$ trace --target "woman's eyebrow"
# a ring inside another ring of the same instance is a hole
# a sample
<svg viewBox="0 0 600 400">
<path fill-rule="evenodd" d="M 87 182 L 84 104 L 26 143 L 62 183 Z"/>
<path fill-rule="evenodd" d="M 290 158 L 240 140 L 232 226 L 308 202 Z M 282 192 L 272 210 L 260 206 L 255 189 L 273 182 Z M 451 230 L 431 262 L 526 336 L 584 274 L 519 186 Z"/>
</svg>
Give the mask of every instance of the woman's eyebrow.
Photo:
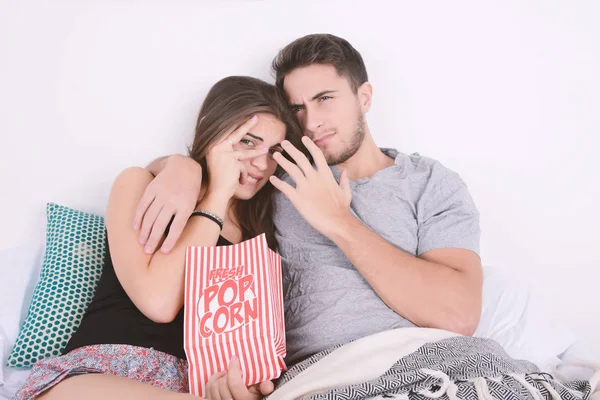
<svg viewBox="0 0 600 400">
<path fill-rule="evenodd" d="M 264 143 L 264 139 L 260 137 L 249 132 L 246 135 L 251 137 L 259 141 Z M 275 144 L 270 146 L 270 148 L 278 147 L 281 148 L 281 143 L 277 143 Z"/>
<path fill-rule="evenodd" d="M 259 141 L 264 142 L 264 139 L 249 132 L 245 135 L 247 135 Z"/>
</svg>

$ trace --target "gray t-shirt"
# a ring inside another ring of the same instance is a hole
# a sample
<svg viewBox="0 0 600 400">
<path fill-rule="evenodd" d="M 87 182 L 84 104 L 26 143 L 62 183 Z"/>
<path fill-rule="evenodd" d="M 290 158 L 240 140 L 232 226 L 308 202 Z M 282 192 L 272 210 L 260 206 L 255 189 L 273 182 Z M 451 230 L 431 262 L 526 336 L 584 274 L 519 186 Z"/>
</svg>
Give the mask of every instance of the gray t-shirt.
<svg viewBox="0 0 600 400">
<path fill-rule="evenodd" d="M 279 250 L 282 257 L 287 350 L 286 364 L 291 365 L 330 347 L 393 328 L 410 327 L 414 325 L 386 305 L 336 245 L 311 227 L 282 193 L 275 196 L 275 212 L 274 219 Z M 393 149 L 380 149 L 395 160 L 395 165 L 379 171 L 370 177 L 351 182 L 352 196 L 351 210 L 364 224 L 401 250 L 416 256 L 433 249 L 442 248 L 463 248 L 479 253 L 479 214 L 465 184 L 459 176 L 436 161 L 425 157 L 405 155 Z M 339 169 L 332 167 L 333 175 L 339 180 Z M 293 180 L 287 176 L 283 179 L 294 186 Z"/>
</svg>

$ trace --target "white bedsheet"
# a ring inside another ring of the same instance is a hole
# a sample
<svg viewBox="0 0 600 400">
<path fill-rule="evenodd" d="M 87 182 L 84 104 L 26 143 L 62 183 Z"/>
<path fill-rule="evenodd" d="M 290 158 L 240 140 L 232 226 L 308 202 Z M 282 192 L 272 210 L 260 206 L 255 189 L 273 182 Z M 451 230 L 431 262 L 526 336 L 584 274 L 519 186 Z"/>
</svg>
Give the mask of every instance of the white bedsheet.
<svg viewBox="0 0 600 400">
<path fill-rule="evenodd" d="M 0 385 L 0 399 L 4 400 L 8 400 L 23 384 L 27 378 L 30 372 L 30 369 L 26 369 L 10 368 L 5 366 L 3 367 L 4 379 L 4 384 Z"/>
<path fill-rule="evenodd" d="M 0 368 L 0 400 L 10 399 L 10 398 L 26 380 L 30 372 L 30 368 L 15 368 L 7 367 L 6 364 L 7 353 L 10 349 L 7 345 L 4 334 L 0 329 L 0 361 L 2 364 L 2 368 Z"/>
<path fill-rule="evenodd" d="M 561 363 L 553 373 L 561 380 L 570 380 L 581 379 L 586 380 L 590 378 L 594 370 L 591 368 L 600 369 L 600 346 L 578 341 L 565 352 L 561 357 Z M 0 383 L 4 377 L 4 384 L 0 384 L 0 400 L 9 400 L 10 398 L 26 380 L 30 372 L 30 369 L 19 369 L 6 367 L 3 362 L 3 366 L 0 372 Z"/>
<path fill-rule="evenodd" d="M 337 388 L 344 388 L 370 381 L 386 373 L 397 360 L 412 353 L 425 344 L 452 337 L 457 335 L 451 332 L 436 329 L 422 328 L 405 328 L 386 331 L 368 336 L 338 348 L 315 363 L 294 374 L 294 378 L 277 389 L 269 398 L 275 400 L 280 400 L 296 398 L 303 398 L 312 394 Z M 436 392 L 437 396 L 430 393 L 424 396 L 436 399 L 444 394 L 448 394 L 451 399 L 452 378 L 442 372 L 422 369 L 423 372 L 429 371 L 432 375 L 446 380 Z M 592 369 L 589 377 L 581 379 L 588 381 L 591 386 L 592 400 L 597 400 L 600 395 L 600 370 Z M 541 393 L 526 382 L 525 387 L 529 386 L 530 393 L 535 397 L 540 397 Z M 487 396 L 477 389 L 477 398 L 482 399 L 493 398 L 488 392 Z M 458 388 L 454 383 L 454 394 L 455 398 Z M 375 390 L 367 394 L 373 395 L 378 392 Z M 512 376 L 519 381 L 517 374 Z M 379 399 L 386 396 L 372 397 Z M 551 398 L 559 398 L 552 394 Z M 403 383 L 408 385 L 410 380 Z M 476 365 L 474 371 L 479 370 Z M 371 389 L 363 388 L 367 392 Z"/>
</svg>

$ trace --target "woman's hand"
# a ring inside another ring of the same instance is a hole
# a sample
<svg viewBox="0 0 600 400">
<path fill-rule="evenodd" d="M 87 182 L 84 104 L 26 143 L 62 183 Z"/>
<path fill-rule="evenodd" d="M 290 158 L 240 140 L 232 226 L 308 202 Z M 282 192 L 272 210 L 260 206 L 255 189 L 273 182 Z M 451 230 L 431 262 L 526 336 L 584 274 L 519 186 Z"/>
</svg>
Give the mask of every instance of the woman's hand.
<svg viewBox="0 0 600 400">
<path fill-rule="evenodd" d="M 268 381 L 246 387 L 243 380 L 239 360 L 234 357 L 229 365 L 228 372 L 220 372 L 213 375 L 209 380 L 207 384 L 207 395 L 209 400 L 258 400 L 262 397 L 266 396 L 273 392 L 274 388 L 274 384 L 270 381 Z"/>
<path fill-rule="evenodd" d="M 206 157 L 207 165 L 208 169 L 209 183 L 208 191 L 212 193 L 218 193 L 218 197 L 229 199 L 234 195 L 239 185 L 240 178 L 245 177 L 246 171 L 244 165 L 241 161 L 246 159 L 255 157 L 267 151 L 268 150 L 251 150 L 243 152 L 235 151 L 233 147 L 240 141 L 257 122 L 259 117 L 255 116 L 233 131 L 226 135 L 224 140 L 213 146 L 209 151 Z"/>
</svg>

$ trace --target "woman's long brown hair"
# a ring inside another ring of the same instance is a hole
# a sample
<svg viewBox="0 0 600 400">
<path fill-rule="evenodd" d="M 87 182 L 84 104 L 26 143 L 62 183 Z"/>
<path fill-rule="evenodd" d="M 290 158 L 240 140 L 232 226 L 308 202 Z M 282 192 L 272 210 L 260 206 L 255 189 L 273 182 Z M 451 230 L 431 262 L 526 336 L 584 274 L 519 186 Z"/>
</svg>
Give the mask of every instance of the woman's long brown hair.
<svg viewBox="0 0 600 400">
<path fill-rule="evenodd" d="M 301 142 L 302 130 L 295 118 L 291 113 L 284 99 L 275 86 L 253 77 L 241 76 L 230 76 L 219 81 L 210 90 L 203 103 L 198 116 L 193 143 L 189 150 L 189 156 L 202 165 L 203 181 L 207 183 L 209 178 L 207 169 L 206 156 L 210 148 L 224 138 L 226 133 L 240 126 L 254 115 L 260 113 L 266 113 L 272 115 L 286 125 L 286 138 L 307 155 L 306 149 Z M 277 250 L 274 231 L 272 195 L 275 189 L 268 181 L 264 187 L 249 200 L 237 201 L 235 205 L 236 214 L 242 233 L 242 240 L 246 240 L 264 233 L 271 249 Z M 283 172 L 279 167 L 274 174 L 281 176 Z"/>
</svg>

